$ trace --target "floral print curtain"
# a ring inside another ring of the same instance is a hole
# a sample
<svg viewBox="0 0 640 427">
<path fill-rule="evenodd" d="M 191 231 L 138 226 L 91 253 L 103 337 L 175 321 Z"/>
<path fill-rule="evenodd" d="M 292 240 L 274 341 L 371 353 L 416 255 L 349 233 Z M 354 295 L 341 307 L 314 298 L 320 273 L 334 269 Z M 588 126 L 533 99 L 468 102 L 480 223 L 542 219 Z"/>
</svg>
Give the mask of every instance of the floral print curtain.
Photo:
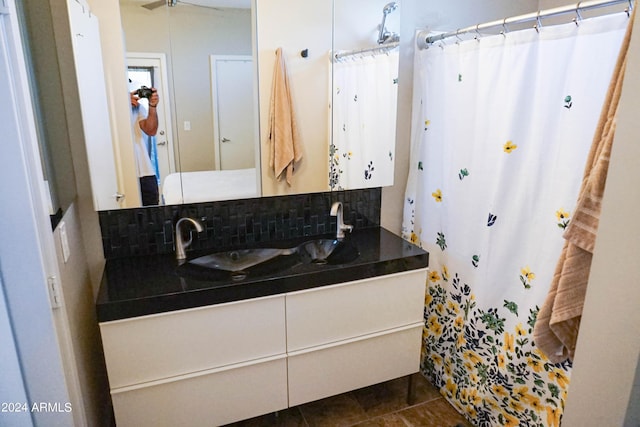
<svg viewBox="0 0 640 427">
<path fill-rule="evenodd" d="M 411 163 L 406 193 L 403 229 L 404 237 L 430 251 L 430 271 L 426 285 L 423 371 L 459 411 L 477 426 L 558 426 L 569 387 L 571 363 L 551 364 L 531 338 L 538 311 L 544 301 L 563 242 L 562 233 L 569 222 L 578 193 L 586 159 L 628 18 L 622 13 L 569 24 L 514 32 L 416 50 Z"/>
<path fill-rule="evenodd" d="M 397 85 L 399 55 L 397 49 L 385 53 L 352 55 L 333 63 L 333 132 L 330 147 L 330 173 L 329 182 L 331 190 L 342 190 L 358 188 L 387 186 L 393 184 L 393 154 L 395 150 Z"/>
</svg>

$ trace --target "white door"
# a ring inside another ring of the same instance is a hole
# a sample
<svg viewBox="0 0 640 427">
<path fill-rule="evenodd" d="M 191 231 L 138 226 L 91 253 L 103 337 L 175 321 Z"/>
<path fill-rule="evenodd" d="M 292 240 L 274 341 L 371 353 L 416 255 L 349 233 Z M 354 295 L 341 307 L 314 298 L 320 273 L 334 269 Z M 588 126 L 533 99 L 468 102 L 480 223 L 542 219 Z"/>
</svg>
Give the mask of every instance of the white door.
<svg viewBox="0 0 640 427">
<path fill-rule="evenodd" d="M 45 202 L 46 194 L 37 140 L 35 122 L 19 25 L 14 1 L 0 0 L 0 151 L 0 193 L 3 202 L 0 215 L 0 310 L 0 425 L 25 426 L 86 425 L 83 415 L 85 409 L 77 400 L 70 401 L 70 392 L 75 386 L 64 373 L 63 361 L 70 355 L 63 350 L 71 344 L 59 322 L 66 322 L 63 308 L 53 309 L 47 287 L 60 275 L 57 268 L 53 235 L 47 206 Z M 32 410 L 31 404 L 38 402 L 59 405 L 61 410 Z M 72 403 L 72 412 L 65 412 L 67 402 Z"/>
<path fill-rule="evenodd" d="M 76 74 L 77 78 L 84 134 L 87 150 L 87 154 L 91 184 L 93 190 L 94 206 L 95 210 L 107 210 L 119 208 L 121 199 L 116 196 L 119 194 L 110 124 L 101 47 L 97 17 L 93 15 L 80 4 L 74 1 L 69 1 L 69 14 Z"/>
<path fill-rule="evenodd" d="M 256 135 L 254 127 L 254 90 L 253 65 L 251 56 L 225 56 L 211 55 L 212 90 L 214 125 L 214 140 L 216 152 L 216 169 L 221 170 L 228 170 L 250 168 L 255 168 L 255 141 Z"/>
<path fill-rule="evenodd" d="M 157 110 L 159 125 L 155 140 L 158 163 L 158 169 L 160 176 L 160 186 L 168 174 L 176 171 L 174 150 L 173 146 L 171 113 L 167 77 L 166 59 L 164 54 L 160 53 L 139 53 L 127 52 L 127 65 L 130 75 L 133 70 L 140 70 L 140 75 L 148 74 L 150 78 L 150 82 L 143 81 L 149 87 L 153 86 L 157 89 L 160 100 Z M 162 187 L 159 192 L 162 194 Z"/>
</svg>

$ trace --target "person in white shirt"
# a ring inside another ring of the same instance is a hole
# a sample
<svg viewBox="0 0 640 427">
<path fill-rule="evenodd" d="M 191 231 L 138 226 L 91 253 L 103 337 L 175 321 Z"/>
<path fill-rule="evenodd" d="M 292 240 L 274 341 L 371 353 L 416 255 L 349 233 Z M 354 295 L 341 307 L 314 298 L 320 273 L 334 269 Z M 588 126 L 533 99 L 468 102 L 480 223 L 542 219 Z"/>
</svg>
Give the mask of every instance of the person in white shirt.
<svg viewBox="0 0 640 427">
<path fill-rule="evenodd" d="M 156 175 L 146 146 L 143 133 L 149 136 L 155 136 L 158 128 L 158 118 L 156 109 L 159 99 L 156 89 L 143 87 L 141 91 L 137 89 L 130 92 L 131 104 L 131 119 L 134 142 L 134 151 L 136 162 L 136 171 L 139 179 L 141 196 L 143 206 L 159 205 L 159 192 Z M 141 94 L 149 97 L 140 97 Z"/>
</svg>

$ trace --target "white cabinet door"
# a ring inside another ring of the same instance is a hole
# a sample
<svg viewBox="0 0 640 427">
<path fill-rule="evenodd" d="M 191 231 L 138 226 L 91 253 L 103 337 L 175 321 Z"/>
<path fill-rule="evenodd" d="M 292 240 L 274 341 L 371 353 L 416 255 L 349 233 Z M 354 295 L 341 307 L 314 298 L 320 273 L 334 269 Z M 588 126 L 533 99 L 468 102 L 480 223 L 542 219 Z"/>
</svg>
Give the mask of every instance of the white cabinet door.
<svg viewBox="0 0 640 427">
<path fill-rule="evenodd" d="M 303 351 L 289 353 L 288 364 L 289 406 L 293 406 L 411 374 L 419 371 L 421 344 L 422 322 L 404 328 L 400 328 L 384 333 Z"/>
<path fill-rule="evenodd" d="M 286 352 L 284 296 L 273 296 L 224 304 L 101 323 L 100 327 L 110 385 L 112 389 L 190 373 L 246 361 L 282 354 Z"/>
<path fill-rule="evenodd" d="M 204 372 L 138 386 L 124 388 L 111 391 L 115 415 L 118 427 L 139 427 L 143 426 L 164 427 L 186 427 L 217 426 L 287 408 L 287 381 L 286 354 L 266 360 L 262 360 L 224 368 L 210 372 Z"/>
<path fill-rule="evenodd" d="M 287 324 L 287 348 L 289 352 L 390 329 L 422 321 L 423 313 L 426 276 L 426 269 L 422 269 L 318 288 L 287 294 L 286 300 Z"/>
</svg>

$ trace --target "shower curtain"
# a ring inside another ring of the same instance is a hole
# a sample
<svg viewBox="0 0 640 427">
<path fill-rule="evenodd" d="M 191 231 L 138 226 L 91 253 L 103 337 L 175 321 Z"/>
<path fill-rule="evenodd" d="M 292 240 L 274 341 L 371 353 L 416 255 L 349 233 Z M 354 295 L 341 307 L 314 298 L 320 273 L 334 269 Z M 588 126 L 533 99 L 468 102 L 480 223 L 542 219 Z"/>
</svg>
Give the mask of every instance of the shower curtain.
<svg viewBox="0 0 640 427">
<path fill-rule="evenodd" d="M 367 187 L 379 187 L 393 184 L 393 155 L 395 148 L 396 111 L 398 64 L 398 49 L 375 55 L 354 55 L 333 63 L 333 137 L 330 146 L 330 173 L 329 182 L 331 190 L 342 190 Z"/>
<path fill-rule="evenodd" d="M 526 30 L 465 41 L 452 41 L 415 52 L 411 163 L 406 193 L 403 228 L 404 237 L 430 251 L 430 265 L 425 300 L 422 371 L 467 419 L 479 426 L 559 426 L 569 384 L 571 364 L 567 361 L 552 365 L 531 339 L 536 316 L 545 299 L 563 243 L 562 234 L 571 219 L 587 156 L 628 19 L 627 14 L 616 14 L 563 25 Z"/>
</svg>

